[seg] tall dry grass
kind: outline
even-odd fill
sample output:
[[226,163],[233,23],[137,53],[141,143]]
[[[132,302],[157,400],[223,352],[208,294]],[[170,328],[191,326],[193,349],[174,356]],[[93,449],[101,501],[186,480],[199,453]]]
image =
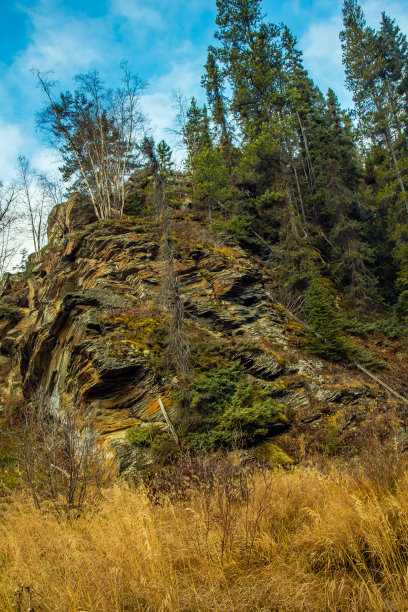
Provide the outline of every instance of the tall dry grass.
[[408,474],[402,471],[396,479],[379,481],[363,472],[358,474],[348,469],[334,466],[330,469],[299,467],[290,472],[260,472],[241,480],[221,479],[213,485],[193,489],[187,499],[178,500],[171,494],[153,502],[148,490],[142,487],[135,490],[121,483],[106,492],[98,507],[75,520],[58,518],[54,513],[42,514],[26,499],[15,500],[1,506],[0,547],[0,611],[100,612],[181,610],[251,611],[256,610],[319,610],[397,611],[408,610]]

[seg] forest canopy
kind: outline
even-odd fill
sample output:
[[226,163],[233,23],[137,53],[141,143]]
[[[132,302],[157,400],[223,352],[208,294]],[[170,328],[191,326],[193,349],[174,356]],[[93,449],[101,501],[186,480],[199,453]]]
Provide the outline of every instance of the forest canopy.
[[[312,327],[321,326],[324,312],[326,328],[343,326],[335,320],[340,300],[345,309],[360,316],[385,315],[389,333],[401,333],[408,316],[408,42],[394,19],[383,11],[378,29],[368,26],[362,9],[356,0],[345,0],[343,7],[343,28],[340,35],[346,83],[355,103],[352,111],[343,109],[333,88],[322,93],[306,70],[296,37],[286,25],[271,23],[264,14],[260,0],[218,0],[213,46],[209,47],[201,81],[204,103],[177,95],[177,134],[184,149],[183,172],[190,182],[192,206],[212,231],[239,244],[269,263],[277,271],[279,300],[304,316]],[[132,173],[146,170],[153,176],[156,204],[138,214],[162,214],[167,205],[171,208],[168,186],[176,175],[171,148],[164,140],[155,144],[140,105],[145,85],[123,62],[119,86],[112,90],[96,70],[76,75],[74,90],[62,92],[45,71],[32,70],[44,98],[44,106],[37,115],[37,127],[60,157],[60,178],[70,193],[74,192],[91,201],[98,220],[124,215],[127,182]],[[4,193],[3,251],[0,261],[6,262],[12,205],[18,201],[30,226],[37,259],[43,246],[46,211],[55,203],[56,182],[38,174],[25,157],[20,155],[18,181]],[[336,342],[335,354],[341,355],[344,349]]]

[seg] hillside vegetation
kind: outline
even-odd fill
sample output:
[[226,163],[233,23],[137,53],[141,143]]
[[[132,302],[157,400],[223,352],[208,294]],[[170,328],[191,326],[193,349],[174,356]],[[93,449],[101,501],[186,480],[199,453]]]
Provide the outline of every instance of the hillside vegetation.
[[[354,96],[354,111],[343,110],[333,90],[323,95],[304,68],[296,39],[286,26],[267,22],[259,0],[217,0],[215,44],[209,48],[202,83],[208,103],[178,98],[177,131],[185,151],[184,167],[176,172],[169,144],[151,138],[139,105],[144,85],[123,63],[121,88],[110,89],[95,71],[75,76],[76,90],[63,93],[39,70],[34,71],[46,102],[37,119],[39,128],[60,155],[62,179],[69,185],[66,197],[55,200],[55,186],[34,171],[26,158],[19,158],[19,187],[0,191],[0,239],[13,224],[12,203],[22,197],[31,223],[35,251],[16,274],[3,274],[0,294],[0,612],[267,611],[403,611],[408,609],[408,375],[408,41],[395,22],[383,12],[378,30],[368,26],[357,0],[344,0],[341,38],[347,85]],[[55,203],[48,218],[48,242],[45,246],[45,201]]]

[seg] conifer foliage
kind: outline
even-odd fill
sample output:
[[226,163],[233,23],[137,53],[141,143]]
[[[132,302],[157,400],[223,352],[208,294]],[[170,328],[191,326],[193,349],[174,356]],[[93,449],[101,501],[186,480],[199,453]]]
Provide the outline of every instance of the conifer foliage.
[[311,281],[306,292],[306,300],[307,318],[312,330],[314,333],[307,342],[307,347],[310,352],[335,361],[341,361],[346,359],[349,347],[341,331],[342,327],[341,322],[333,306],[329,288],[325,286],[321,279],[314,277]]
[[[383,13],[378,31],[367,26],[362,9],[355,0],[344,0],[344,30],[340,33],[347,85],[353,94],[355,109],[351,113],[342,109],[335,92],[330,88],[325,96],[313,82],[304,67],[296,38],[286,25],[269,23],[263,14],[260,0],[217,0],[215,45],[209,47],[202,84],[207,97],[209,112],[193,99],[187,114],[184,137],[196,205],[201,208],[207,202],[210,217],[220,215],[218,226],[244,246],[265,257],[278,271],[280,299],[290,305],[296,304],[306,317],[320,300],[322,309],[326,298],[322,287],[327,287],[362,315],[384,308],[386,302],[393,313],[406,313],[408,296],[408,122],[408,43],[394,20]],[[332,354],[343,352],[341,341]]]

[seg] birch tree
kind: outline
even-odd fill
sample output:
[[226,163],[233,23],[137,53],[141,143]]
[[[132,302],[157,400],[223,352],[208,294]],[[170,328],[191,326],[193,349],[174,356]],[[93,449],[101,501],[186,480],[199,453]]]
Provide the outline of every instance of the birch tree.
[[8,268],[17,251],[19,246],[13,238],[13,231],[15,228],[15,223],[17,218],[16,207],[16,202],[17,192],[15,187],[5,187],[0,181],[0,279]]
[[31,238],[33,242],[36,260],[39,260],[42,248],[45,246],[47,235],[47,221],[48,215],[51,205],[51,196],[49,190],[49,184],[45,176],[40,174],[33,169],[28,159],[24,156],[18,156],[17,179],[16,185],[17,191],[17,199],[21,207],[23,219],[28,225]]
[[98,219],[104,219],[116,216],[122,216],[125,202],[125,187],[127,179],[136,166],[138,150],[138,138],[143,134],[144,118],[139,105],[140,97],[145,85],[137,76],[132,75],[126,63],[122,63],[122,86],[116,89],[109,89],[96,71],[77,75],[74,79],[77,86],[74,92],[55,94],[56,84],[49,79],[47,74],[34,70],[40,88],[43,92],[46,100],[45,108],[37,115],[37,126],[45,135],[49,144],[58,151],[63,163],[60,169],[64,181],[71,183],[71,189],[87,195],[91,201]]

